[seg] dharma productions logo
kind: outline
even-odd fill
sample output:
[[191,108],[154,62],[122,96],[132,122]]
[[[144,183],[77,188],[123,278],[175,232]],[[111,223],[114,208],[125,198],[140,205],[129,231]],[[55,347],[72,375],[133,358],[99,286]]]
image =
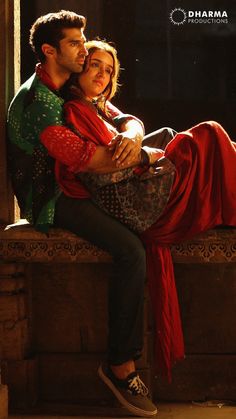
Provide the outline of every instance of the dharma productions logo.
[[182,25],[186,22],[187,16],[187,14],[184,9],[180,8],[174,8],[170,13],[170,18],[171,22],[175,25]]
[[182,8],[175,8],[170,11],[169,17],[172,24],[178,26],[186,24],[228,24],[228,15],[227,11],[215,10],[205,10],[201,11],[197,10],[189,10],[187,11]]

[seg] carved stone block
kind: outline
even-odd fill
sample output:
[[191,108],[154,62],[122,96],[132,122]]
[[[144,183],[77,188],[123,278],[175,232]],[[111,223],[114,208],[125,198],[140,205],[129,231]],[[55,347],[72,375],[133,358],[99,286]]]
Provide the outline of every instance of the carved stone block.
[[9,390],[10,398],[9,396],[10,407],[13,407],[17,409],[21,409],[28,408],[35,405],[38,399],[39,392],[38,369],[38,361],[36,357],[31,359],[20,360],[14,361],[2,361],[1,365],[2,369],[2,379],[4,383],[7,383]]
[[5,360],[5,359],[10,360],[18,360],[23,359],[28,356],[30,350],[29,343],[29,326],[27,318],[22,320],[7,320],[0,323],[0,359]]

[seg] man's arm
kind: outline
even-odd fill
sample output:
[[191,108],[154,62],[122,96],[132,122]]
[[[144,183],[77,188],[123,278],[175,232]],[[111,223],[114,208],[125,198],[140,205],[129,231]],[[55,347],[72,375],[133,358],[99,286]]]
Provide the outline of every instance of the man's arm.
[[113,111],[114,118],[120,119],[120,128],[123,132],[117,136],[110,148],[96,145],[91,141],[86,141],[73,132],[65,126],[58,125],[54,126],[48,126],[41,132],[40,139],[48,151],[51,156],[67,166],[69,170],[75,173],[82,172],[107,173],[117,171],[125,168],[138,166],[141,162],[141,145],[144,132],[144,128],[142,122],[130,115],[125,115],[118,111]]
[[160,149],[146,146],[142,148],[136,158],[133,158],[133,160],[126,163],[118,164],[118,162],[113,159],[113,151],[108,149],[107,147],[98,146],[95,152],[87,164],[84,168],[83,172],[92,172],[100,174],[110,173],[131,167],[136,167],[140,165],[148,166],[153,164],[164,155],[164,151]]
[[107,173],[114,172],[124,168],[140,165],[141,157],[140,153],[131,163],[124,164],[121,168],[117,163],[117,161],[112,159],[113,153],[108,147],[95,145],[93,142],[82,140],[65,126],[48,126],[41,134],[41,140],[44,145],[52,157],[68,167],[70,171],[75,173],[82,172]]
[[82,171],[87,172],[91,172],[100,174],[111,173],[125,168],[138,166],[141,162],[141,153],[137,154],[136,158],[134,158],[129,162],[122,162],[122,164],[118,164],[118,161],[113,159],[113,150],[111,150],[107,147],[101,146],[97,146],[96,151],[83,169]]
[[[134,167],[142,164],[142,159],[141,150],[137,152],[135,156],[130,160],[126,159],[126,161],[119,163],[118,160],[113,158],[113,149],[111,150],[105,146],[98,146],[90,141],[85,141],[64,126],[49,126],[43,130],[40,136],[42,142],[47,149],[50,155],[68,167],[69,170],[75,173],[82,172],[109,173],[130,167]],[[145,151],[151,164],[163,155],[163,150],[145,147]]]

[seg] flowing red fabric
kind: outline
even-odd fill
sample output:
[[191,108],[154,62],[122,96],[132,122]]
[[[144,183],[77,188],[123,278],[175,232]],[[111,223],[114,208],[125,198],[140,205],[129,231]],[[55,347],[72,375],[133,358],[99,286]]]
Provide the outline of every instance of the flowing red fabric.
[[[177,135],[166,147],[165,154],[173,163],[176,169],[175,179],[167,206],[161,216],[141,237],[146,247],[147,261],[147,275],[155,322],[156,353],[157,368],[171,380],[171,368],[174,363],[184,357],[184,349],[183,336],[171,254],[170,245],[190,238],[199,233],[219,225],[227,225],[236,226],[236,152],[235,145],[221,126],[215,122],[205,122]],[[97,144],[108,144],[113,135],[104,123],[96,114],[93,109],[78,101],[66,104],[66,120],[71,123],[89,140],[93,141]]]
[[146,245],[147,263],[147,271],[150,294],[154,312],[156,333],[156,353],[157,367],[171,380],[171,367],[178,360],[184,357],[184,349],[183,338],[178,301],[175,285],[173,266],[169,245],[188,239],[197,234],[218,225],[227,225],[236,226],[236,150],[235,145],[221,126],[215,122],[204,122],[185,132],[179,133],[166,147],[165,155],[173,162],[176,168],[176,175],[167,207],[155,224],[142,234],[142,239]]
[[79,132],[83,136],[88,140],[93,142],[98,145],[108,145],[111,140],[114,136],[114,132],[110,131],[104,122],[98,115],[95,107],[91,104],[87,102],[79,101],[73,100],[75,101],[68,101],[64,106],[65,117],[67,122],[75,127]]

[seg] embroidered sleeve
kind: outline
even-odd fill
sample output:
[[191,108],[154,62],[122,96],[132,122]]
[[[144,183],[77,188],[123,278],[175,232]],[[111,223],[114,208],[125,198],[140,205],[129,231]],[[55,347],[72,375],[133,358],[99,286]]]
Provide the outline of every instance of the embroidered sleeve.
[[69,171],[76,173],[82,170],[86,165],[96,150],[96,145],[92,142],[83,140],[80,138],[66,127],[64,126],[47,126],[41,134],[41,140],[44,145],[47,149],[50,155],[55,159],[67,166]]

